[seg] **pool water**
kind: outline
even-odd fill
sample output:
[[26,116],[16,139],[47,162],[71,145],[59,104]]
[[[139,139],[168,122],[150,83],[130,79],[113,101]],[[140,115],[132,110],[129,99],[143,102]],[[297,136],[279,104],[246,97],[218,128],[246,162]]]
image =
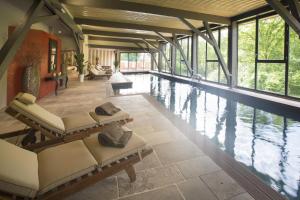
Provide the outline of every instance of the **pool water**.
[[275,114],[258,109],[254,106],[245,105],[229,98],[225,98],[211,93],[207,90],[191,86],[193,85],[173,81],[149,74],[142,74],[138,75],[127,75],[133,82],[133,89],[120,90],[120,94],[148,93],[152,96],[166,108],[190,124],[196,130],[201,134],[206,136],[220,148],[231,156],[237,161],[243,164],[267,184],[291,200],[300,200],[300,122]]

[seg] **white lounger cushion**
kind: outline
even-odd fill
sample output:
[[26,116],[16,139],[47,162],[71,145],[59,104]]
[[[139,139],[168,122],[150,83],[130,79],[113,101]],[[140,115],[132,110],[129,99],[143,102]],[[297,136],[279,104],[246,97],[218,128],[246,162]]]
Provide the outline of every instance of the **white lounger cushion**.
[[98,115],[94,112],[90,112],[90,116],[100,125],[108,124],[112,122],[118,121],[125,120],[130,118],[129,114],[123,111],[120,111],[111,116],[105,115]]
[[99,167],[101,167],[113,162],[130,155],[139,152],[143,149],[145,148],[146,144],[142,138],[133,133],[131,138],[128,142],[126,146],[123,148],[106,147],[98,143],[98,135],[96,134],[84,139],[84,142],[97,161],[99,165]]
[[115,121],[125,120],[129,118],[129,114],[123,111],[118,112],[112,116],[98,115],[94,112],[86,113],[80,113],[72,116],[61,118],[43,108],[35,103],[27,105],[15,99],[10,103],[10,107],[25,116],[33,120],[52,131],[62,134],[69,133],[78,130],[90,128],[95,126],[96,124],[101,125],[108,124]]
[[47,128],[58,133],[64,134],[63,133],[65,132],[65,127],[63,122],[61,118],[49,112],[37,104],[36,103],[27,105],[17,100],[13,100],[10,104],[10,107],[29,118],[33,120]]
[[88,114],[90,113],[79,113],[74,115],[62,118],[63,122],[65,126],[66,131],[64,132],[69,133],[78,130],[86,129],[89,128],[93,127],[97,125],[97,122]]
[[96,76],[102,76],[107,75],[106,72],[106,71],[100,69],[100,70],[97,69],[93,67],[89,70]]
[[96,168],[97,162],[93,156],[86,147],[82,140],[76,141],[53,147],[49,148],[39,153],[38,152],[39,171],[40,189],[38,193],[40,195],[56,187],[69,181],[77,178],[92,171]]
[[4,191],[22,196],[29,197],[34,197],[39,189],[38,164],[37,154],[20,148],[3,140],[0,140],[0,188]]

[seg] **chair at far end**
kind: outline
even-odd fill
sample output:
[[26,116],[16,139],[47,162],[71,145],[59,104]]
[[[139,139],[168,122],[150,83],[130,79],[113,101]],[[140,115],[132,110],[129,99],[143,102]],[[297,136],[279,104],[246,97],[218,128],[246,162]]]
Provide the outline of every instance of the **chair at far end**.
[[105,147],[98,143],[98,138],[93,135],[83,140],[79,140],[47,148],[38,153],[28,151],[0,139],[0,196],[17,198],[18,199],[60,199],[78,191],[105,178],[117,173],[124,169],[128,175],[131,182],[135,181],[136,177],[135,171],[133,165],[141,160],[146,156],[150,154],[153,150],[147,146],[143,139],[133,133],[132,137],[129,141],[125,148],[120,149],[109,147]]
[[103,77],[107,77],[109,79],[112,75],[112,71],[108,71],[100,69],[101,68],[97,69],[95,67],[91,67],[89,70],[90,75],[90,79],[100,78]]
[[[78,113],[71,116],[62,118],[48,111],[35,103],[35,97],[26,93],[19,93],[9,105],[5,112],[7,113],[30,127],[31,128],[24,131],[17,131],[1,135],[0,138],[4,139],[9,137],[26,134],[28,134],[23,141],[23,146],[31,150],[58,143],[63,143],[65,142],[84,138],[94,133],[97,133],[103,129],[103,127],[108,125],[113,122],[117,122],[122,125],[123,125],[133,120],[127,113],[122,110],[112,116],[98,115],[94,112]],[[35,132],[40,131],[42,138],[40,142],[36,143]]]

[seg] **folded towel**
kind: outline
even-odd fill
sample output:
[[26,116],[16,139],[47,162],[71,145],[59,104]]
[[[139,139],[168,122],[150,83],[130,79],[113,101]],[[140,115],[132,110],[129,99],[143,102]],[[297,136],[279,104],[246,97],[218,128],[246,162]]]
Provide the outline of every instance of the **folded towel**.
[[111,116],[116,113],[120,111],[121,109],[118,108],[111,103],[109,102],[107,102],[95,108],[95,113],[98,115],[107,115]]
[[120,124],[114,123],[113,123],[107,127],[104,128],[103,132],[98,135],[98,142],[104,146],[114,147],[123,148],[125,147],[132,135],[132,131],[129,129],[123,129]]

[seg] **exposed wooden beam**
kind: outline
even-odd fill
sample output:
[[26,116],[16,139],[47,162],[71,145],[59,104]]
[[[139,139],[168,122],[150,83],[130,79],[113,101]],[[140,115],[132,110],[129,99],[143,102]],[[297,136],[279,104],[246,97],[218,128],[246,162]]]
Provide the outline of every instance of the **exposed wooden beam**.
[[77,24],[95,26],[107,27],[116,28],[120,28],[137,30],[154,31],[156,31],[168,33],[174,33],[186,35],[190,35],[192,34],[190,30],[172,28],[155,26],[145,25],[140,24],[124,23],[111,21],[107,21],[95,19],[79,18],[75,18],[74,20]]
[[271,6],[284,20],[287,24],[293,28],[296,33],[300,36],[300,23],[286,8],[280,1],[276,0],[266,0]]
[[179,43],[175,35],[174,39],[175,45],[176,43],[176,48],[178,49],[180,53],[182,58],[183,58],[184,61],[191,76],[193,74],[193,70],[192,69],[191,64],[188,60],[188,59],[183,50],[183,49]]
[[230,82],[230,78],[231,74],[230,74],[227,66],[223,56],[219,47],[214,36],[210,27],[208,23],[208,22],[205,21],[203,22],[206,29],[208,35],[211,40],[212,40],[213,44],[214,45],[212,45],[218,58],[220,64],[224,73],[228,83]]
[[185,19],[183,18],[181,18],[179,17],[180,20],[191,29],[191,30],[202,38],[210,44],[213,45],[213,43],[211,39],[210,39],[203,33],[195,27],[189,22]]
[[[132,43],[139,42],[137,43],[142,42],[143,42],[142,39],[138,39],[122,38],[117,38],[109,37],[93,36],[89,36],[89,40],[94,41],[105,41],[120,42],[127,42]],[[156,44],[156,42],[155,41],[151,41],[151,43]]]
[[96,8],[100,8],[113,9],[131,11],[158,15],[175,17],[179,17],[196,20],[203,20],[215,23],[222,24],[230,24],[230,19],[225,17],[207,14],[178,9],[171,8],[152,5],[139,3],[115,0],[114,1],[110,0],[60,0],[62,3],[72,5],[79,6],[83,6]]
[[38,15],[39,12],[44,5],[44,1],[42,0],[35,0],[32,5],[27,12],[25,16],[25,22],[17,26],[10,37],[8,39],[0,50],[0,79],[2,78],[9,65],[11,61],[14,57],[17,51],[21,45],[28,32],[29,31],[31,26]]
[[157,40],[161,38],[157,37],[159,36],[153,35],[138,34],[132,33],[116,32],[103,31],[97,30],[84,29],[83,32],[85,34],[95,35],[104,36],[112,36],[119,37],[136,38],[144,38]]
[[89,40],[98,41],[106,41],[121,42],[131,42],[131,43],[135,42],[139,42],[141,41],[140,39],[136,39],[122,38],[113,38],[109,37],[93,36],[89,36],[89,38],[88,36]]
[[113,46],[108,45],[104,45],[92,44],[87,45],[91,48],[99,48],[114,49],[122,50],[135,51],[142,51],[145,49],[133,47],[120,46],[116,46],[112,45]]

